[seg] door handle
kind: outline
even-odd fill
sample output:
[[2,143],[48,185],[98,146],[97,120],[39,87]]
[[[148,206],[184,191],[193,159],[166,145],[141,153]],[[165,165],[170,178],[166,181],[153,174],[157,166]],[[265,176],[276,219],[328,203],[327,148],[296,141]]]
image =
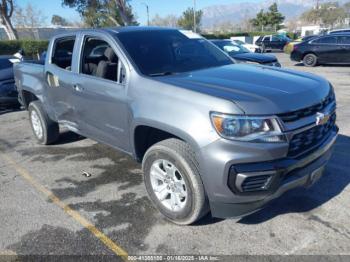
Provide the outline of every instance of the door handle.
[[84,90],[83,87],[79,86],[81,85],[75,84],[74,83],[73,88],[74,90],[78,92],[82,92]]
[[60,83],[59,85],[59,78],[55,75],[52,73],[48,71],[46,73],[46,78],[47,82],[50,87],[59,87]]

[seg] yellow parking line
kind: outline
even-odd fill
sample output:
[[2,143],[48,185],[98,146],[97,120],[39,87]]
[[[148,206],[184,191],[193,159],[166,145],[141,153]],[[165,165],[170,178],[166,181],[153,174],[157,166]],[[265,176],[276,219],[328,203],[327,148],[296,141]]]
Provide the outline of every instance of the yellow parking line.
[[124,261],[128,261],[128,253],[121,247],[114,242],[112,240],[99,230],[91,223],[83,217],[76,211],[72,209],[67,205],[63,202],[50,191],[36,181],[24,168],[19,165],[10,157],[4,153],[0,151],[0,156],[19,174],[26,180],[35,188],[39,191],[46,195],[53,203],[62,208],[65,213],[69,215],[78,222],[84,227],[86,228],[96,237],[102,242],[112,251],[117,255],[121,257]]

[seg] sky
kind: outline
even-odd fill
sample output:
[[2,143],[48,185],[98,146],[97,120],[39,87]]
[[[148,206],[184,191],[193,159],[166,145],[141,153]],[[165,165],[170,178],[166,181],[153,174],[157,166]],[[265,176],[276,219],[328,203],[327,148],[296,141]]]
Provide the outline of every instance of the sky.
[[[189,7],[193,7],[193,0],[133,0],[130,2],[137,16],[138,21],[144,26],[147,22],[146,6],[142,3],[146,3],[149,7],[150,13],[150,19],[157,14],[164,16],[170,14],[181,15],[181,13]],[[52,15],[57,14],[71,21],[80,21],[80,17],[78,13],[72,8],[62,7],[61,0],[14,0],[18,6],[25,7],[29,3],[42,12],[45,17],[47,17],[47,23],[49,26],[51,19]],[[263,0],[196,0],[197,9],[199,9],[212,5],[228,4],[233,3],[250,1],[251,2],[260,2]]]

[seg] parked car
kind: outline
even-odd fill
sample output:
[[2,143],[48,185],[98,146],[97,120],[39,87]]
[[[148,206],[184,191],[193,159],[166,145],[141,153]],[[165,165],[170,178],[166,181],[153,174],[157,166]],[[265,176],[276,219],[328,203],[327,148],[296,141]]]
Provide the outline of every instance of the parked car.
[[299,38],[293,41],[288,43],[289,44],[286,44],[283,50],[286,54],[290,55],[294,48],[294,45],[299,44],[301,42],[305,41],[309,41],[314,38],[319,37],[319,35],[308,35],[310,36],[306,36],[302,38]]
[[291,40],[287,37],[276,35],[264,35],[266,36],[261,36],[256,40],[255,44],[260,47],[261,51],[263,53],[267,51],[278,50],[283,50],[284,46],[290,42]]
[[[81,30],[58,35],[51,39],[46,58],[45,64],[19,63],[14,66],[15,77],[22,103],[29,112],[29,118],[35,138],[42,144],[52,144],[58,139],[60,125],[84,136],[109,145],[130,155],[142,163],[145,185],[151,200],[164,216],[175,223],[183,225],[192,223],[204,216],[210,209],[213,217],[240,217],[260,209],[274,198],[295,187],[311,185],[321,177],[331,153],[338,131],[335,121],[336,103],[333,88],[328,81],[318,76],[297,71],[239,64],[207,40],[192,32],[152,27],[125,27],[119,28]],[[100,57],[91,56],[92,49],[103,44],[109,46]]]
[[12,60],[16,60],[16,57],[12,56],[2,56],[4,55],[0,56],[0,108],[17,107],[20,105],[18,101],[18,94],[15,85],[13,70],[13,62],[10,61]]
[[254,53],[257,52],[255,53],[261,52],[260,47],[254,44],[252,44],[246,43],[240,40],[236,40],[234,39],[230,41],[234,42],[236,44],[240,45],[244,47],[249,50],[249,51]]
[[330,31],[328,34],[343,34],[350,33],[350,28],[346,28],[348,29],[339,29]]
[[350,64],[350,34],[337,34],[333,35],[326,35],[311,39],[310,41],[305,41],[294,46],[294,48],[291,54],[291,60],[299,62],[302,60],[305,66],[314,66],[324,64]]
[[281,64],[279,63],[277,58],[273,55],[262,54],[258,53],[253,53],[251,52],[243,46],[242,45],[238,45],[232,42],[232,40],[212,40],[212,42],[222,50],[226,52],[229,56],[233,58],[239,62],[253,63],[257,63],[263,65],[281,67]]

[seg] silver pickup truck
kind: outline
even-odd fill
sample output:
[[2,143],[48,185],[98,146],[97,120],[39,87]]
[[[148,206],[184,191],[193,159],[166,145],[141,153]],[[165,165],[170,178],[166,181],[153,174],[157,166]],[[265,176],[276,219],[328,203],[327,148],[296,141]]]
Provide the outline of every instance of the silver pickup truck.
[[59,126],[64,126],[72,131],[123,151],[142,163],[145,185],[151,200],[164,216],[175,223],[184,225],[193,223],[210,211],[214,217],[240,217],[260,209],[268,202],[290,189],[300,186],[309,186],[319,179],[330,156],[338,131],[336,124],[336,103],[333,88],[329,82],[315,75],[279,68],[238,64],[218,48],[200,36],[191,32],[172,29],[146,27],[127,27],[123,28],[84,30],[57,36],[51,40],[44,63],[20,63],[15,66],[14,72],[21,103],[28,109],[34,135],[41,144],[55,143],[59,135]]

